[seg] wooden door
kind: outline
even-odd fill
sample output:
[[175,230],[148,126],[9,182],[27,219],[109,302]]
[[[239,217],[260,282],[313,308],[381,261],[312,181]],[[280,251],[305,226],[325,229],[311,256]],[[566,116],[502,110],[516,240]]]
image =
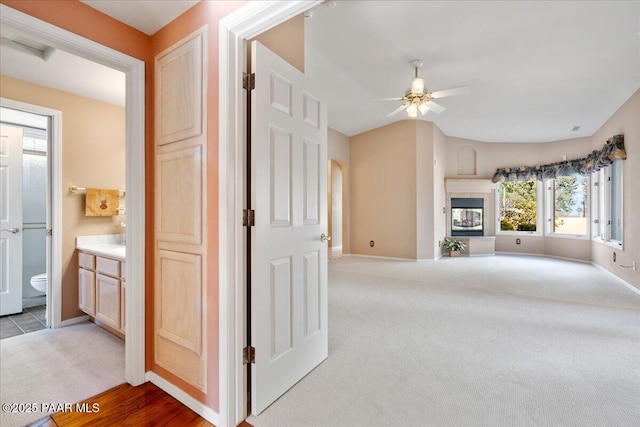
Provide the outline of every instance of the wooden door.
[[117,329],[120,329],[120,318],[121,314],[120,309],[120,280],[97,273],[95,282],[96,284],[96,312],[95,317],[107,325]]

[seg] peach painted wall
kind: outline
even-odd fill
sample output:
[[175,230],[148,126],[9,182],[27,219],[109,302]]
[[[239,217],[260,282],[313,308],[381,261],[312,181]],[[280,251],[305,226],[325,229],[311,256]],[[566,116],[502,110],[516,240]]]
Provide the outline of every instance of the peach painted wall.
[[[218,280],[219,271],[218,222],[218,106],[219,102],[218,93],[218,63],[219,21],[245,3],[233,1],[202,1],[157,32],[151,38],[151,59],[155,56],[203,26],[208,25],[207,80],[207,196],[208,227],[207,234],[207,293],[208,320],[206,341],[208,346],[207,393],[202,392],[164,369],[153,363],[153,347],[147,350],[147,367],[205,404],[218,412],[219,403],[219,322],[218,303],[219,299]],[[153,331],[153,311],[147,313],[147,328]],[[153,282],[147,280],[148,299],[153,301]],[[153,334],[148,340],[152,344]],[[153,73],[153,62],[150,66]],[[147,112],[152,115],[153,109]]]
[[[5,76],[0,76],[0,96],[61,111],[62,115],[62,231],[62,321],[85,314],[78,309],[78,268],[75,239],[78,235],[117,234],[125,232],[120,223],[125,221],[125,216],[107,217],[84,217],[84,196],[80,194],[72,194],[67,191],[70,184],[82,187],[114,188],[125,189],[125,108]],[[121,199],[121,205],[125,205],[126,199]]]
[[292,18],[265,32],[250,40],[247,44],[248,48],[247,50],[248,60],[247,64],[250,64],[251,50],[250,45],[251,41],[256,40],[268,48],[303,73],[305,69],[304,42],[304,17],[302,14]]
[[[351,253],[356,254],[397,258],[416,259],[416,253],[416,126],[414,120],[405,120],[350,137],[351,193]],[[375,243],[374,248],[368,245],[372,239]]]
[[[616,134],[624,134],[627,157],[624,161],[623,172],[623,250],[613,248],[600,243],[593,243],[591,255],[594,262],[636,287],[640,289],[640,221],[637,216],[640,211],[640,89],[616,111],[591,138],[593,149],[600,149],[609,137]],[[636,271],[626,268],[622,268],[621,265],[631,265],[634,260],[637,266]],[[613,262],[613,252],[617,252],[617,261]]]

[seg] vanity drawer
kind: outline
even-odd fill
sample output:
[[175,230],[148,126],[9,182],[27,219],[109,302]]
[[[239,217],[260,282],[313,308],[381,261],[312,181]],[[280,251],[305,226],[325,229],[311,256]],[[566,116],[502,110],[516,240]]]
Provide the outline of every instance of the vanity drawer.
[[101,257],[97,256],[96,259],[96,271],[100,273],[114,277],[120,277],[120,261],[115,260]]
[[81,267],[87,269],[94,270],[95,268],[95,258],[97,258],[93,255],[80,252],[78,255],[78,261],[79,267]]

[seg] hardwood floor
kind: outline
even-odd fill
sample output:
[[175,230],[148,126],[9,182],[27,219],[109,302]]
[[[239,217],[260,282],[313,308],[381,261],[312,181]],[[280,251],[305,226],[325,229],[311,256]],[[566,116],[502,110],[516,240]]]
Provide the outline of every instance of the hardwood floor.
[[[152,383],[148,382],[136,387],[126,384],[115,387],[87,400],[83,401],[85,412],[70,411],[57,412],[30,425],[30,427],[70,427],[89,426],[93,427],[110,426],[179,426],[189,427],[213,425]],[[252,427],[244,421],[240,426],[245,427]]]

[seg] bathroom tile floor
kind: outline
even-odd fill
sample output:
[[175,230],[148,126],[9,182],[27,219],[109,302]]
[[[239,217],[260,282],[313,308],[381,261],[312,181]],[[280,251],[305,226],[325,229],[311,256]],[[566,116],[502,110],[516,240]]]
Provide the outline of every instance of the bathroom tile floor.
[[35,307],[25,308],[22,313],[0,317],[0,340],[14,336],[36,331],[42,329],[46,328],[46,306],[43,305]]

